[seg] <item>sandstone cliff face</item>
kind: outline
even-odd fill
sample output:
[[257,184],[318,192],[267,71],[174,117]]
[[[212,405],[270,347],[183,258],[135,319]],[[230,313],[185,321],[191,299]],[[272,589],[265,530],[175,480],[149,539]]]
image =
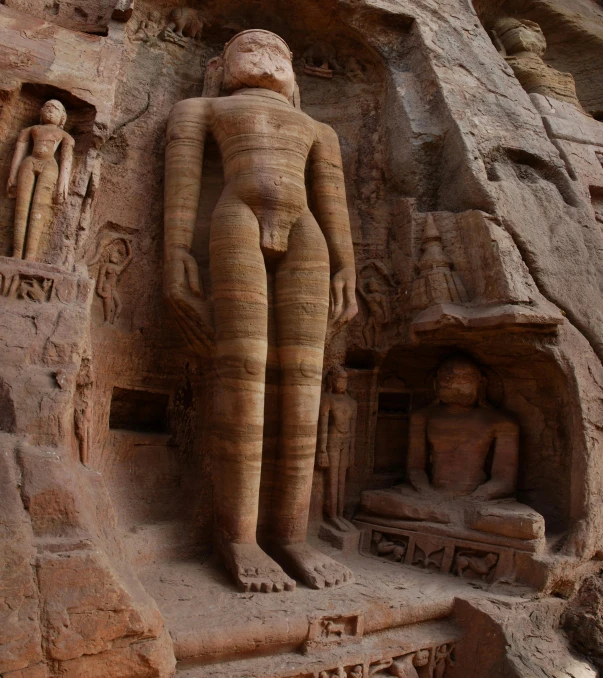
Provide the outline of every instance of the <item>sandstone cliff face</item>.
[[[183,676],[457,676],[591,676],[600,662],[599,564],[603,548],[602,400],[603,392],[603,238],[603,8],[594,0],[419,0],[280,1],[208,0],[199,9],[204,24],[200,37],[165,32],[173,6],[148,0],[136,5],[128,22],[115,20],[113,2],[6,0],[0,12],[0,676],[15,678],[173,676],[178,658]],[[202,94],[206,65],[236,32],[253,27],[277,32],[291,45],[303,112],[333,127],[340,138],[358,281],[364,291],[372,279],[390,311],[375,333],[369,304],[359,295],[360,315],[327,346],[324,370],[343,364],[358,411],[354,465],[348,470],[344,514],[350,520],[358,513],[362,491],[392,487],[404,474],[409,415],[433,400],[433,375],[442,358],[459,349],[478,361],[487,376],[489,405],[513,413],[521,428],[517,499],[543,515],[547,534],[537,552],[515,557],[513,577],[533,590],[477,577],[471,584],[417,565],[346,555],[358,582],[353,588],[280,595],[268,603],[260,594],[237,594],[210,557],[214,516],[210,431],[215,380],[210,358],[200,358],[189,349],[162,297],[165,122],[174,103]],[[40,106],[54,97],[68,110],[65,129],[75,141],[69,197],[56,211],[41,241],[39,262],[12,259],[14,201],[4,193],[19,132],[38,121]],[[537,22],[547,42],[542,66],[573,76],[582,110],[549,96],[525,92],[491,31],[504,16]],[[268,356],[259,533],[270,525],[278,443],[278,392],[273,354]],[[215,143],[207,144],[198,224],[207,224],[223,187],[222,164]],[[451,285],[441,298],[422,279],[423,301],[416,300],[430,225]],[[211,299],[207,229],[199,228],[193,247],[204,288]],[[312,531],[317,534],[324,503],[324,473],[316,471],[311,507]],[[307,60],[324,54],[330,77],[307,68]],[[394,667],[411,664],[422,650],[430,662],[404,673]],[[329,622],[341,625],[332,638],[318,630]]]

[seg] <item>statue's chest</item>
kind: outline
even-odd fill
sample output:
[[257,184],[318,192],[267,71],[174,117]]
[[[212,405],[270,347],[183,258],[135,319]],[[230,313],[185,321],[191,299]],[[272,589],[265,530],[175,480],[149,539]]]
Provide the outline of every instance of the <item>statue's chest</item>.
[[244,143],[246,146],[264,148],[268,145],[276,150],[294,145],[304,147],[308,152],[313,142],[315,135],[315,129],[311,119],[296,109],[249,100],[245,100],[244,106],[230,103],[221,106],[216,114],[213,133],[219,143]]
[[454,451],[458,449],[467,450],[472,448],[478,451],[490,445],[492,440],[491,426],[476,417],[449,417],[433,418],[428,422],[427,431],[428,440],[435,449]]

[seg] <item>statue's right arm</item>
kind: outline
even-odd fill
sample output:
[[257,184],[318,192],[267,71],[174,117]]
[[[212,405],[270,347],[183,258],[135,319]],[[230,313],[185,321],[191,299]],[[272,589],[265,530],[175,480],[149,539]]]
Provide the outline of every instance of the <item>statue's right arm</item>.
[[22,162],[27,155],[31,134],[31,126],[21,131],[18,138],[11,165],[7,188],[8,195],[12,198],[16,197],[16,191],[19,169]]
[[211,105],[208,99],[197,98],[180,102],[173,107],[168,120],[165,162],[165,200],[164,204],[165,242],[165,252],[168,259],[181,250],[189,252],[192,244],[201,188],[202,165],[204,145],[209,125]]
[[190,252],[193,240],[200,194],[204,143],[209,128],[212,111],[210,99],[197,98],[183,101],[175,105],[169,116],[167,134],[165,180],[164,223],[165,275],[165,294],[175,312],[179,326],[191,345],[200,345],[205,349],[211,348],[213,332],[209,311],[202,297],[197,264]]
[[410,420],[409,445],[407,461],[407,479],[414,489],[418,491],[423,491],[431,488],[426,470],[427,466],[427,437],[426,433],[427,421],[427,412],[423,409],[412,413]]

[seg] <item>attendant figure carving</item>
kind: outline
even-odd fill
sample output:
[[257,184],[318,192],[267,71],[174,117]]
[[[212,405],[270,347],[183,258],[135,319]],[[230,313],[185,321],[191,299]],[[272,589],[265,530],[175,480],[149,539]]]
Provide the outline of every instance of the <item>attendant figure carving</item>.
[[355,530],[354,526],[344,518],[345,487],[347,470],[353,465],[357,414],[357,402],[347,394],[347,374],[342,367],[334,367],[329,374],[329,391],[323,394],[320,407],[317,463],[318,467],[327,470],[325,520],[334,528],[341,531]]
[[117,284],[120,276],[129,265],[133,257],[131,244],[127,239],[117,238],[110,243],[101,255],[97,279],[96,291],[103,303],[104,318],[106,323],[114,324],[120,316],[122,308],[121,299],[117,289]]
[[[315,121],[293,105],[295,83],[289,47],[278,35],[262,30],[248,30],[235,36],[225,47],[220,63],[214,63],[212,73],[222,77],[221,91],[231,96],[191,99],[178,103],[170,113],[167,136],[165,203],[165,290],[183,333],[202,356],[215,347],[216,394],[214,424],[216,544],[224,562],[242,590],[278,591],[294,589],[295,583],[280,567],[315,589],[351,580],[351,571],[306,544],[320,402],[322,366],[331,292],[331,326],[337,329],[356,315],[354,258],[338,138],[331,128]],[[280,455],[269,556],[256,543],[256,535],[262,454],[265,382],[268,341],[268,285],[273,287],[276,346],[280,372]],[[191,253],[201,186],[203,148],[208,133],[217,141],[224,163],[225,189],[213,213],[209,230],[209,263],[213,303],[213,320],[200,284],[196,262]],[[312,195],[312,212],[306,195]],[[310,178],[306,187],[306,167]]]
[[[537,539],[544,535],[544,522],[541,515],[514,500],[518,465],[519,443],[519,426],[513,418],[489,406],[484,398],[485,380],[476,362],[464,357],[452,357],[438,367],[436,382],[437,399],[434,404],[411,415],[407,469],[407,483],[388,490],[371,490],[363,493],[362,502],[364,510],[371,514],[406,520],[453,525],[518,539]],[[487,478],[485,461],[492,452],[491,469]]]
[[[16,199],[14,223],[14,236],[13,257],[29,260],[37,260],[40,236],[53,217],[53,203],[62,203],[68,195],[73,155],[74,139],[63,130],[67,115],[64,107],[58,100],[48,100],[41,109],[40,124],[24,129],[19,135],[11,166],[7,188],[8,196]],[[60,164],[55,161],[55,153],[60,147]],[[27,156],[28,148],[33,141],[32,155]]]

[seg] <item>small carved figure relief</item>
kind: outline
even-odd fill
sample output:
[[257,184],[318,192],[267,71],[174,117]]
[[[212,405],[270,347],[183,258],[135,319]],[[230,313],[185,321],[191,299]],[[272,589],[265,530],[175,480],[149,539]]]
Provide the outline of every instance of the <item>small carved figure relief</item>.
[[362,665],[358,665],[354,666],[348,671],[347,676],[349,678],[363,678],[364,673]]
[[395,286],[391,276],[381,261],[372,260],[365,263],[360,272],[357,288],[358,293],[366,305],[368,316],[362,331],[364,340],[367,347],[378,349],[382,346],[382,331],[384,326],[392,321],[389,297],[389,290]]
[[497,22],[492,31],[494,36],[496,45],[513,71],[522,86],[528,94],[540,94],[573,104],[578,110],[583,110],[576,93],[575,81],[571,74],[558,71],[545,63],[542,57],[546,51],[547,45],[544,35],[539,25],[533,21],[516,19],[511,17],[506,17]]
[[376,554],[381,557],[387,558],[395,562],[403,562],[406,551],[406,546],[400,543],[396,543],[388,539],[380,532],[374,532],[372,539]]
[[162,40],[182,46],[186,46],[186,39],[189,38],[196,40],[200,40],[202,33],[204,23],[197,10],[186,7],[176,7],[170,12],[167,24],[160,35]]
[[329,391],[324,393],[321,401],[318,432],[318,445],[317,466],[327,471],[327,483],[325,519],[335,529],[345,532],[357,529],[344,518],[345,488],[347,471],[353,464],[354,458],[355,436],[357,413],[357,402],[347,394],[347,373],[343,367],[335,367],[330,370],[328,378],[329,384]]
[[[40,238],[44,229],[51,221],[53,214],[53,204],[64,202],[68,195],[73,155],[74,139],[63,130],[67,115],[64,107],[58,100],[48,100],[41,109],[40,124],[24,129],[19,135],[10,170],[7,190],[9,198],[16,198],[14,225],[14,236],[13,257],[33,260],[37,260]],[[60,165],[55,161],[55,153],[60,147]],[[33,142],[32,154],[27,156],[30,142]]]
[[79,450],[81,464],[88,465],[91,440],[92,412],[92,394],[93,382],[92,361],[90,355],[86,354],[82,359],[80,370],[77,377],[76,386],[74,416],[74,428]]
[[[544,536],[544,521],[541,515],[512,499],[515,491],[519,448],[519,428],[514,419],[490,406],[485,399],[486,380],[477,364],[469,358],[458,356],[446,360],[438,367],[435,385],[438,400],[432,405],[411,414],[407,466],[407,483],[387,490],[368,490],[362,494],[362,506],[367,513],[386,517],[417,521],[465,526],[481,532],[497,534],[519,539],[535,539]],[[493,454],[489,478],[486,474],[486,461],[491,450]]]
[[121,314],[122,306],[121,299],[117,289],[117,285],[120,276],[132,261],[133,254],[130,240],[123,237],[115,237],[103,247],[99,247],[99,253],[89,264],[90,266],[99,263],[96,287],[96,293],[102,299],[103,305],[104,319],[106,323],[114,324]]
[[444,554],[444,550],[443,546],[424,543],[415,547],[412,562],[413,565],[418,566],[424,569],[437,571],[440,570],[443,560]]
[[427,214],[422,240],[422,252],[418,267],[418,276],[413,283],[411,295],[411,308],[418,310],[425,309],[434,304],[445,303],[462,304],[468,302],[469,298],[462,281],[456,272],[452,268],[452,261],[444,251],[439,230],[432,214]]
[[327,620],[323,622],[323,638],[330,639],[334,637],[341,639],[344,634],[345,630],[345,625],[341,623],[338,623],[332,620]]
[[441,645],[435,649],[433,678],[445,678],[447,669],[454,666],[454,645],[451,643]]
[[[430,661],[430,650],[423,649],[394,659],[391,667],[389,670],[389,675],[399,678],[423,678],[424,675],[430,675],[428,669]],[[425,668],[427,671],[417,671],[418,668]]]
[[[333,129],[311,118],[294,106],[295,81],[290,48],[278,35],[264,30],[246,30],[229,41],[214,68],[223,75],[221,90],[229,97],[201,97],[177,103],[170,115],[167,132],[165,206],[165,290],[178,322],[190,344],[202,355],[215,353],[214,368],[217,373],[213,427],[216,487],[216,548],[241,589],[266,592],[292,590],[296,584],[277,563],[314,589],[351,581],[352,571],[306,543],[321,394],[321,379],[326,333],[338,330],[356,315],[356,276],[339,141]],[[269,336],[267,332],[269,299],[274,299],[280,386],[280,456],[271,529],[271,558],[257,545],[256,536],[262,460],[265,380]],[[211,219],[209,261],[213,298],[213,315],[201,289],[196,261],[190,252],[196,230],[204,143],[210,133],[221,149],[227,185]],[[308,193],[314,196],[312,212],[307,205]],[[303,179],[308,165],[311,186]],[[267,294],[267,284],[273,285],[273,295]]]
[[307,48],[303,55],[304,73],[313,76],[328,79],[332,78],[334,73],[342,73],[342,69],[337,60],[335,50],[330,46],[323,42],[317,42]]
[[132,37],[132,41],[145,43],[151,46],[157,44],[158,37],[157,36],[159,23],[161,20],[161,13],[155,10],[152,10],[141,20],[136,31]]
[[454,570],[457,575],[464,579],[465,572],[473,573],[485,581],[494,569],[498,561],[498,554],[491,553],[484,556],[480,556],[470,552],[462,551],[456,554]]

